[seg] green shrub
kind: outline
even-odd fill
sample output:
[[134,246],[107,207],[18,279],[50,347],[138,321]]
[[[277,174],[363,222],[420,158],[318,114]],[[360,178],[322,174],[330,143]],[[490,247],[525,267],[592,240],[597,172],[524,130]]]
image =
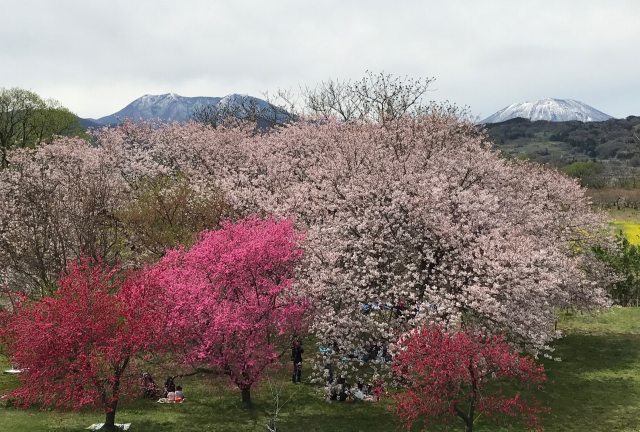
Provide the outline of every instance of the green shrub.
[[611,267],[621,278],[613,284],[610,294],[615,303],[623,306],[638,305],[640,302],[640,246],[631,243],[627,237],[621,231],[617,234],[615,246],[611,249],[601,248],[596,248],[595,252],[597,256]]

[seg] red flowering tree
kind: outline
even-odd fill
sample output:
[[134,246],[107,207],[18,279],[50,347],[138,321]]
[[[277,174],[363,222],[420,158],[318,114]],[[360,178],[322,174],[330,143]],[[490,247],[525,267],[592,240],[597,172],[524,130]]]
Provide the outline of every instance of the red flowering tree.
[[450,421],[457,416],[463,420],[466,432],[472,432],[474,421],[480,413],[490,418],[500,415],[525,418],[532,429],[540,429],[537,416],[543,408],[521,394],[519,388],[540,387],[545,380],[544,367],[536,365],[532,358],[518,355],[500,336],[485,337],[460,331],[450,334],[438,327],[419,328],[400,340],[398,354],[394,357],[393,371],[405,388],[394,396],[396,412],[408,430],[420,422],[425,428],[429,423]]
[[116,411],[121,394],[127,390],[127,383],[131,377],[126,374],[127,368],[135,360],[135,356],[153,348],[161,330],[158,325],[163,303],[160,292],[147,282],[144,274],[132,275],[126,278],[115,268],[85,258],[69,264],[66,274],[59,281],[59,288],[55,295],[35,302],[25,301],[16,306],[2,335],[12,361],[24,370],[19,376],[23,385],[13,393],[21,406],[37,405],[78,409],[87,406],[102,406],[106,414],[105,429],[114,429]]
[[226,223],[221,230],[205,232],[197,243],[188,251],[178,250],[169,251],[153,272],[159,284],[166,288],[172,310],[168,322],[174,341],[180,341],[185,349],[187,364],[205,364],[221,371],[241,390],[244,405],[251,405],[250,390],[269,366],[273,365],[289,344],[292,336],[301,331],[307,302],[295,292],[293,282],[295,267],[303,254],[298,244],[302,236],[296,232],[290,220],[282,220],[249,218],[235,223]]

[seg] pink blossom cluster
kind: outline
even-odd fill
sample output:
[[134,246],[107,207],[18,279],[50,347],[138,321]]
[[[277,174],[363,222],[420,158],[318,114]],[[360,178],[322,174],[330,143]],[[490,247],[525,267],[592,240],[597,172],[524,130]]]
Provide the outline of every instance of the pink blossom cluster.
[[187,350],[186,362],[195,365],[206,364],[226,375],[246,394],[263,375],[266,369],[278,361],[281,347],[288,347],[293,336],[305,333],[304,320],[308,303],[301,293],[294,291],[295,268],[303,253],[298,244],[302,237],[295,231],[291,221],[283,220],[249,218],[233,224],[227,223],[220,230],[203,233],[197,243],[187,251],[181,249],[168,251],[164,258],[150,269],[149,276],[165,289],[170,312],[166,319],[169,337],[177,345]]
[[136,362],[138,354],[158,349],[163,330],[157,317],[167,314],[161,291],[141,274],[123,275],[118,269],[84,257],[79,261],[70,262],[66,275],[59,280],[56,294],[34,302],[24,298],[4,320],[4,325],[0,332],[0,340],[6,344],[12,361],[23,369],[19,376],[22,385],[12,393],[21,407],[35,404],[76,409],[96,405],[103,407],[106,413],[115,413],[121,395],[137,391],[130,383],[138,381],[138,375],[132,374],[130,364]]
[[393,372],[405,385],[403,390],[392,396],[396,402],[395,409],[407,430],[413,430],[413,425],[420,424],[425,428],[434,423],[447,423],[458,417],[465,423],[465,431],[472,431],[474,422],[480,416],[491,419],[500,416],[525,419],[530,429],[541,430],[537,416],[545,410],[523,390],[540,388],[546,380],[543,366],[538,366],[532,358],[521,356],[500,336],[485,337],[481,335],[460,331],[449,334],[437,327],[422,327],[411,332],[399,341],[400,349],[394,360]]
[[423,324],[437,323],[453,330],[469,323],[495,334],[504,334],[515,343],[532,352],[544,351],[555,334],[554,321],[558,308],[607,306],[607,271],[591,254],[591,245],[607,241],[608,231],[603,216],[593,211],[584,191],[572,180],[554,170],[526,162],[502,159],[475,126],[448,116],[433,115],[419,118],[401,119],[383,126],[369,123],[327,123],[291,126],[251,142],[252,180],[249,189],[240,183],[231,192],[248,207],[255,206],[270,214],[295,215],[297,223],[307,230],[306,257],[299,281],[317,302],[312,331],[335,367],[348,374],[366,359],[371,366],[385,369],[391,344],[403,333]]

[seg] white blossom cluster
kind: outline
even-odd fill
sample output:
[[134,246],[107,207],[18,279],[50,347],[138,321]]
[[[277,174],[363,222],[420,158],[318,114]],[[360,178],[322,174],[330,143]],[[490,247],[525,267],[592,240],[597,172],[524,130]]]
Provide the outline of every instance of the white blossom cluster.
[[317,307],[312,329],[325,353],[316,366],[321,374],[329,357],[333,368],[348,373],[363,368],[372,372],[385,367],[394,343],[402,333],[425,323],[438,323],[450,328],[473,325],[492,333],[506,334],[515,343],[532,352],[548,349],[548,342],[555,336],[554,319],[559,307],[589,307],[606,305],[606,271],[590,252],[593,243],[606,241],[607,231],[603,218],[591,210],[587,197],[576,183],[558,172],[530,163],[503,160],[490,148],[474,126],[446,116],[434,116],[401,120],[387,125],[326,123],[312,126],[293,126],[264,138],[257,149],[252,149],[254,173],[251,188],[242,192],[265,213],[294,215],[307,232],[307,261],[299,274]]

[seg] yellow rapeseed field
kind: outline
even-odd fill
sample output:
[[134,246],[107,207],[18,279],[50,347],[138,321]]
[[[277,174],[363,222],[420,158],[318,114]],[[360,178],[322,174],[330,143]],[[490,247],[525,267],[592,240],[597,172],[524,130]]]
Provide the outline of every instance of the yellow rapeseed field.
[[611,222],[611,223],[617,230],[621,230],[631,244],[638,245],[640,244],[640,222],[616,220]]

